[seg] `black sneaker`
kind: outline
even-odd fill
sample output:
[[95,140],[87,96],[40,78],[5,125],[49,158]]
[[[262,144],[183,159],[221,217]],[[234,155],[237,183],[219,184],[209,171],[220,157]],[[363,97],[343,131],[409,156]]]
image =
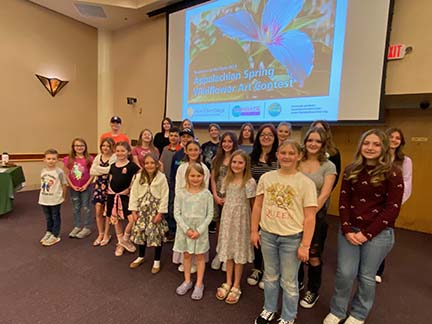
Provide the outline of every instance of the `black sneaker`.
[[247,279],[247,283],[252,286],[254,286],[258,284],[261,281],[262,277],[262,271],[261,271],[257,269],[252,269],[252,270],[250,274]]
[[274,312],[270,312],[264,309],[263,309],[259,316],[256,318],[254,323],[257,324],[267,324],[271,322],[275,319],[276,315],[276,313]]
[[216,233],[216,222],[212,221],[211,222],[209,225],[208,230],[209,228],[209,233],[212,234]]
[[300,306],[303,306],[301,307],[309,309],[311,308],[315,305],[319,298],[320,297],[319,294],[311,292],[312,291],[307,291],[305,294],[305,295],[301,301],[300,302]]

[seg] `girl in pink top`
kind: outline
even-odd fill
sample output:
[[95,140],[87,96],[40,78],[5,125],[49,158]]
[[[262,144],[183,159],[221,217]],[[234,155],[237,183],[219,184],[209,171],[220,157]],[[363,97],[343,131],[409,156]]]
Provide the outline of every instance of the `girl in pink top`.
[[145,129],[140,132],[137,144],[132,150],[132,154],[133,160],[140,168],[143,168],[143,159],[146,154],[150,153],[154,154],[158,159],[159,157],[159,153],[158,149],[154,146],[153,141],[153,136],[152,132],[148,129]]
[[[69,238],[84,238],[91,234],[90,226],[91,224],[91,213],[90,204],[91,190],[89,187],[93,177],[90,176],[90,169],[92,164],[93,158],[89,155],[86,142],[80,138],[75,138],[72,142],[70,155],[65,157],[63,161],[67,180],[70,188],[70,193],[73,209],[74,228],[72,230],[69,234]],[[84,212],[84,227],[81,227],[81,208]]]

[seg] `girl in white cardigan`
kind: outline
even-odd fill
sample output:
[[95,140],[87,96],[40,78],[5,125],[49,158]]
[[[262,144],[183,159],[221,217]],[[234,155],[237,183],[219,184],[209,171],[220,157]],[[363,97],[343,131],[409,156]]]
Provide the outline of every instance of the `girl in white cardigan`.
[[130,268],[134,269],[141,265],[144,261],[146,246],[156,247],[152,271],[154,275],[160,271],[160,260],[162,249],[162,245],[165,240],[165,234],[168,230],[167,223],[162,214],[167,213],[168,205],[168,185],[166,177],[163,173],[159,171],[159,162],[156,156],[151,153],[147,153],[143,159],[143,169],[137,175],[133,183],[130,195],[129,208],[135,223],[132,229],[131,241],[138,245],[139,256],[130,264]]

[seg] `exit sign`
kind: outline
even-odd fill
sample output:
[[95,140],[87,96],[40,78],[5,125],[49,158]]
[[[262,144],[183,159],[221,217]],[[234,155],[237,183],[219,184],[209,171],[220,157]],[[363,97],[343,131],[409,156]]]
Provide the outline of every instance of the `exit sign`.
[[389,60],[393,60],[400,59],[404,58],[404,57],[406,53],[406,45],[404,44],[395,44],[389,46],[387,59]]

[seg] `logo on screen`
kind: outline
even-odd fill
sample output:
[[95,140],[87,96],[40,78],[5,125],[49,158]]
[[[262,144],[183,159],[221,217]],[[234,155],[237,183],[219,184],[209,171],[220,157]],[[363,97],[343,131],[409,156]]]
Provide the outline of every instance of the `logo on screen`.
[[260,106],[248,106],[242,107],[238,105],[235,105],[232,109],[232,114],[234,117],[247,116],[259,116],[261,111]]
[[241,115],[241,107],[238,105],[237,105],[233,107],[232,110],[232,115],[235,117],[240,117]]
[[194,113],[194,109],[190,107],[187,109],[187,114],[189,118],[193,117]]
[[282,108],[280,104],[278,103],[273,103],[268,107],[268,111],[270,115],[270,116],[275,117],[279,115],[280,115]]

